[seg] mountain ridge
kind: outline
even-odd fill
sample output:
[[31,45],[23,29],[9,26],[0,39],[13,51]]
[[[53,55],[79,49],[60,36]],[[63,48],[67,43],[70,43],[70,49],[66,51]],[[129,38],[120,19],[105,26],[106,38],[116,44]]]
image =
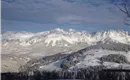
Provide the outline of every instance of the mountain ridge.
[[[21,43],[21,45],[26,46],[37,43],[41,42],[45,42],[46,46],[52,45],[51,46],[53,47],[57,45],[58,44],[59,44],[62,46],[68,46],[69,44],[82,43],[88,43],[89,45],[96,44],[98,42],[104,42],[102,43],[108,42],[110,41],[119,43],[130,44],[130,36],[128,32],[121,30],[112,30],[102,31],[91,33],[89,33],[86,31],[79,32],[73,29],[69,29],[68,31],[64,31],[63,29],[58,28],[53,30],[41,32],[36,33],[26,32],[6,32],[2,33],[2,39],[3,43],[7,43],[13,41],[15,41]],[[66,45],[62,45],[63,44],[65,44],[61,42],[66,41],[67,43]]]

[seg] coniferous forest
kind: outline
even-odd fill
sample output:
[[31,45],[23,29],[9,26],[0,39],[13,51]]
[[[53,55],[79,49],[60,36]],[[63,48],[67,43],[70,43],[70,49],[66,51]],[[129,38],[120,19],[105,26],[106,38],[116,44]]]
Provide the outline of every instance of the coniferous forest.
[[102,70],[98,71],[92,70],[91,71],[87,69],[82,69],[79,71],[72,72],[66,71],[51,71],[53,72],[45,71],[39,72],[39,71],[27,73],[26,72],[16,73],[2,73],[1,76],[1,80],[47,80],[51,79],[55,80],[53,79],[57,80],[72,79],[72,80],[75,79],[80,80],[78,79],[83,80],[130,80],[130,70],[124,70],[126,71],[118,70],[119,71],[115,70]]

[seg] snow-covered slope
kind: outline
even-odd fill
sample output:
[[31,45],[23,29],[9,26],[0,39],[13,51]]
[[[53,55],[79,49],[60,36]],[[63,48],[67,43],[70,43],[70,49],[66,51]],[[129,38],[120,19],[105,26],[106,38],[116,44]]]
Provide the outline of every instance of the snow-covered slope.
[[[92,66],[103,66],[107,68],[119,68],[130,69],[130,63],[129,56],[130,58],[129,52],[115,51],[106,50],[94,49],[95,50],[90,50],[83,53],[81,54],[80,52],[78,56],[73,54],[74,55],[68,55],[68,57],[65,57],[61,59],[54,61],[48,62],[47,61],[45,65],[44,62],[44,57],[43,60],[38,60],[30,63],[34,63],[32,64],[28,63],[24,66],[19,69],[22,71],[38,71],[36,70],[43,71],[56,71],[54,70],[62,71],[60,70],[77,71],[79,69],[86,68]],[[118,57],[111,57],[109,58],[114,59],[113,61],[109,60],[107,61],[103,61],[101,58],[105,56],[110,56],[108,55],[116,56]],[[49,59],[52,60],[54,59]]]
[[46,46],[50,46],[49,45],[53,47],[53,46],[57,46],[58,43],[61,46],[66,46],[66,47],[72,44],[81,43],[86,43],[90,45],[92,44],[96,44],[98,42],[104,42],[102,43],[109,42],[117,42],[121,43],[130,44],[130,37],[127,32],[120,30],[116,30],[102,31],[94,33],[91,34],[84,31],[80,32],[74,31],[76,30],[70,29],[69,31],[65,31],[62,29],[57,28],[57,29],[49,31],[40,32],[36,33],[24,32],[5,32],[2,34],[2,38],[3,44],[6,44],[10,42],[14,41],[19,44],[23,46],[25,45],[25,46],[33,44],[40,42],[44,42]]
[[[101,47],[98,45],[94,45],[78,51],[74,52],[73,52],[70,54],[59,54],[51,56],[41,58],[36,60],[32,60],[30,61],[25,65],[20,68],[20,71],[35,71],[39,70],[42,71],[46,70],[51,71],[57,70],[59,71],[63,70],[72,71],[77,71],[77,69],[86,68],[92,66],[103,66],[107,68],[126,68],[130,69],[130,47],[129,45],[125,45],[117,43],[115,44],[102,44]],[[119,47],[122,46],[124,47]],[[116,46],[113,46],[114,45]]]

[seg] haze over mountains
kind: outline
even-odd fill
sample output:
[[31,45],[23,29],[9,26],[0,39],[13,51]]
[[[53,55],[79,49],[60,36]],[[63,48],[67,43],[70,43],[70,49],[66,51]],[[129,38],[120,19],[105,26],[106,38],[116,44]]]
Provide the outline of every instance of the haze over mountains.
[[[2,34],[2,71],[5,72],[16,72],[21,71],[28,70],[28,68],[34,70],[48,70],[49,67],[54,67],[50,70],[63,70],[61,69],[68,70],[74,70],[82,67],[83,68],[90,66],[104,65],[107,67],[118,67],[123,65],[123,67],[127,68],[125,67],[130,68],[129,62],[130,60],[130,52],[129,54],[130,48],[130,36],[128,32],[121,30],[115,30],[101,31],[93,33],[89,33],[85,31],[79,32],[72,29],[67,30],[69,31],[65,31],[62,29],[56,28],[58,29],[53,30],[35,33],[29,32],[14,32],[10,31],[4,32]],[[111,57],[111,53],[112,57],[116,56],[113,61],[109,61],[111,60],[105,58],[105,60],[101,57],[110,56]],[[123,57],[122,61],[119,61],[115,58],[119,58],[120,60],[120,56]],[[113,55],[113,54],[117,54],[115,55]],[[58,58],[55,57],[58,56]],[[47,58],[45,57],[48,56]],[[48,57],[50,56],[51,58]]]

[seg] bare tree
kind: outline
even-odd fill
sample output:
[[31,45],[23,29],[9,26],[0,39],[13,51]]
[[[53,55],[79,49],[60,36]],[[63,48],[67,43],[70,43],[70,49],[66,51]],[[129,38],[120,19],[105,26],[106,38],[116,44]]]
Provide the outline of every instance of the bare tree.
[[126,14],[126,19],[125,17],[126,24],[130,25],[130,0],[121,0],[121,2],[117,4],[116,2],[116,5],[120,10],[121,11]]

